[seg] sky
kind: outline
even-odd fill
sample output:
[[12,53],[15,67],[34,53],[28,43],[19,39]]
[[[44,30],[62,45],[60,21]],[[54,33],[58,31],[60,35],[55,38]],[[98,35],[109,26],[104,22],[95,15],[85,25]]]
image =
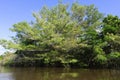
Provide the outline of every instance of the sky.
[[[49,7],[52,7],[58,4],[58,0],[0,0],[0,39],[11,39],[9,38],[15,34],[11,32],[10,33],[9,27],[10,29],[13,25],[13,24],[23,21],[31,22],[31,21],[35,19],[33,18],[32,14],[33,12],[37,12],[45,5]],[[96,8],[97,7],[99,11],[105,15],[109,14],[116,15],[120,17],[120,9],[119,4],[120,6],[120,0],[76,0],[82,5],[89,5],[94,4]],[[77,1],[75,0],[63,0],[64,3],[72,4],[70,3]],[[1,47],[0,48],[0,54],[1,54],[6,51],[6,50]]]

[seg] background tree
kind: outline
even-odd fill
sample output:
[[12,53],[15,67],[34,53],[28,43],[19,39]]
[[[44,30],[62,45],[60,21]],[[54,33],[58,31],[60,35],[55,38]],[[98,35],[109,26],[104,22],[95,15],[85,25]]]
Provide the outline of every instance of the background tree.
[[108,64],[111,66],[112,65],[118,67],[120,66],[119,62],[120,58],[120,47],[119,49],[120,43],[119,44],[120,40],[120,32],[119,34],[120,30],[120,27],[119,29],[120,25],[120,20],[118,16],[116,16],[108,15],[108,16],[104,18],[103,23],[103,29],[102,33],[104,37],[103,40],[104,38],[104,42],[106,42],[106,44],[103,48],[103,49],[106,55],[107,53],[107,56],[106,56],[108,60]]

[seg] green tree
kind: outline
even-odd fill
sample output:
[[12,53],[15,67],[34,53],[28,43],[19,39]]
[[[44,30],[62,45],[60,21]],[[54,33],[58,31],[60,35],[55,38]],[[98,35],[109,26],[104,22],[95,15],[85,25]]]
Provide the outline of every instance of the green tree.
[[[93,50],[98,42],[100,42],[99,36],[99,32],[97,32],[97,30],[101,24],[101,19],[102,21],[103,16],[94,5],[86,6],[81,5],[78,3],[74,3],[70,6],[65,4],[59,3],[58,5],[52,8],[43,7],[38,13],[33,13],[34,18],[35,16],[36,21],[32,23],[22,22],[12,25],[14,26],[10,29],[12,32],[16,32],[16,35],[12,37],[13,41],[9,41],[3,40],[0,41],[1,45],[9,49],[15,49],[18,51],[32,51],[31,55],[32,54],[36,52],[34,51],[48,51],[41,54],[42,53],[40,53],[31,57],[29,55],[25,55],[25,60],[27,56],[27,60],[29,57],[34,59],[39,58],[39,60],[43,61],[43,63],[48,64],[59,62],[65,65],[73,64],[74,63],[78,63],[81,67],[84,63],[84,66],[89,66],[89,62],[91,62],[95,55],[94,53],[93,55]],[[97,52],[96,50],[95,54]],[[22,52],[18,53],[21,54],[21,53]]]
[[119,61],[120,55],[119,57],[120,53],[120,47],[119,49],[120,43],[120,35],[119,37],[120,33],[119,30],[120,32],[119,26],[120,28],[120,20],[118,16],[115,16],[109,15],[103,19],[103,25],[101,34],[103,42],[106,43],[102,48],[102,49],[104,52],[106,56],[108,63],[107,63],[109,68],[109,66],[112,66],[113,67],[117,65],[118,66],[120,66]]
[[103,26],[103,33],[102,31],[104,38],[104,40],[109,44],[107,44],[109,48],[107,48],[106,54],[108,54],[112,52],[120,51],[118,46],[120,45],[119,40],[120,42],[120,35],[119,37],[120,33],[119,30],[120,32],[119,26],[120,28],[120,19],[116,16],[108,15],[108,16],[104,18],[103,23],[104,23]]

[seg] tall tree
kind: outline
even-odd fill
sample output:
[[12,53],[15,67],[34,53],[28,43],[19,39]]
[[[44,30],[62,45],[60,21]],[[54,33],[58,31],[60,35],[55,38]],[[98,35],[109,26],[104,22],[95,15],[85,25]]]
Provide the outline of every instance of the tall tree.
[[[60,55],[56,55],[61,62],[62,63],[81,62],[80,61],[87,64],[92,60],[92,51],[91,49],[98,43],[98,34],[97,30],[101,24],[101,20],[103,16],[94,5],[86,6],[81,5],[78,3],[74,3],[71,5],[70,6],[65,4],[59,3],[58,5],[52,8],[44,7],[37,13],[33,13],[34,18],[35,16],[36,21],[30,24],[26,22],[21,22],[13,25],[13,26],[10,30],[17,33],[16,34],[16,35],[12,37],[13,41],[7,42],[9,41],[1,40],[1,44],[7,48],[12,48],[18,50],[27,51],[33,51],[44,50],[42,51],[48,50],[50,54],[43,58],[48,63],[54,59],[55,57],[53,59],[52,53],[58,52],[57,53]],[[84,60],[80,59],[81,55],[82,57],[86,57]]]

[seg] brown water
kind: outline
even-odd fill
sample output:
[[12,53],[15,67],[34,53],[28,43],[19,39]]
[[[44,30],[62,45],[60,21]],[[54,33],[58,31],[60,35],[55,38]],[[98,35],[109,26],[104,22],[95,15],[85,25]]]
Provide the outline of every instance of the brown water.
[[0,80],[120,80],[120,70],[114,70],[100,69],[94,70],[96,69],[71,69],[55,68],[10,68],[0,67]]

